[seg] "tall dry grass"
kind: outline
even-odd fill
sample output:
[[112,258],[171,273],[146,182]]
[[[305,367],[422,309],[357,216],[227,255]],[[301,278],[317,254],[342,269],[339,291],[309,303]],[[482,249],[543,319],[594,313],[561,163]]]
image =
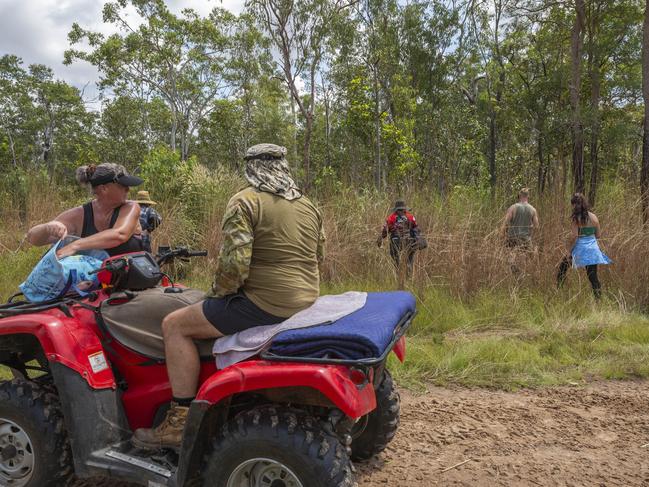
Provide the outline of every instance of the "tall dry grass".
[[[513,252],[504,246],[500,229],[505,211],[515,198],[504,198],[494,201],[469,188],[457,188],[443,199],[427,187],[407,194],[388,194],[344,188],[333,194],[311,196],[322,210],[327,238],[327,253],[323,279],[334,285],[344,282],[377,282],[384,286],[397,287],[397,280],[386,245],[379,249],[375,240],[396,198],[405,198],[428,241],[428,248],[416,254],[413,276],[407,285],[414,290],[422,292],[430,288],[443,289],[456,299],[468,299],[482,292],[501,292],[515,297],[519,290],[533,291],[549,297],[556,295],[556,267],[566,253],[570,229],[569,197],[557,194],[533,195],[531,201],[538,211],[542,228],[534,237],[535,250],[529,253]],[[210,250],[209,265],[202,264],[196,269],[198,278],[207,279],[214,266],[220,243],[220,222],[227,199],[245,184],[237,175],[221,171],[211,171],[199,166],[177,186],[169,188],[157,181],[148,183],[164,222],[155,233],[154,244],[181,244]],[[602,189],[596,209],[603,229],[602,247],[615,263],[611,266],[600,266],[599,273],[605,295],[623,308],[649,309],[649,243],[640,219],[639,203],[633,190],[615,184]],[[43,178],[28,182],[25,198],[13,198],[9,189],[0,193],[0,252],[8,252],[19,247],[26,230],[33,224],[49,220],[64,209],[90,198],[82,189],[72,185],[63,187],[51,185]],[[584,271],[570,270],[564,293],[567,300],[591,293]],[[512,263],[520,269],[519,273],[511,272]]]

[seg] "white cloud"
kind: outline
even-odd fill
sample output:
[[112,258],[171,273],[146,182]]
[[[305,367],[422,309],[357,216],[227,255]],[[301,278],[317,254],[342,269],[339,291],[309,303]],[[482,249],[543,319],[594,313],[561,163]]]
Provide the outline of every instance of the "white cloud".
[[[108,34],[115,32],[115,27],[102,23],[102,9],[107,0],[0,0],[0,55],[14,54],[22,58],[25,65],[34,64],[43,64],[52,68],[56,77],[80,88],[88,85],[87,93],[95,93],[94,84],[98,78],[97,70],[87,63],[77,62],[70,66],[62,65],[64,51],[69,47],[67,35],[74,21],[79,23],[83,28]],[[167,4],[172,12],[177,13],[186,8],[192,8],[202,15],[207,15],[214,7],[221,7],[239,14],[243,9],[243,0],[168,0]],[[129,16],[133,17],[136,15],[131,8]]]

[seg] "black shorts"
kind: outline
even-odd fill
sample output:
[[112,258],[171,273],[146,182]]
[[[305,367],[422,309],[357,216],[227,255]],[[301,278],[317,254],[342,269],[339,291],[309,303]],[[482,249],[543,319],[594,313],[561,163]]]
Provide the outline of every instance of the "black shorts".
[[230,335],[255,326],[269,325],[279,323],[287,318],[278,317],[266,312],[258,307],[242,292],[225,296],[221,298],[211,297],[204,299],[202,308],[203,313],[207,320],[220,332],[224,335]]

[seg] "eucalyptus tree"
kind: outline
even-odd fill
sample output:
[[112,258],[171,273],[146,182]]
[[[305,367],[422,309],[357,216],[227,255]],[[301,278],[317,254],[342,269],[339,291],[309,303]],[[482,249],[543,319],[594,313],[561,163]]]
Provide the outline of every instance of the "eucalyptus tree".
[[27,73],[21,66],[22,60],[16,56],[7,54],[0,58],[0,133],[6,140],[6,146],[9,152],[11,165],[15,168],[20,164],[22,157],[21,133],[24,129],[24,125],[32,108],[32,103],[28,93],[26,81]]
[[[104,22],[114,25],[120,32],[109,36],[83,29],[79,24],[74,23],[68,37],[72,47],[86,42],[90,49],[72,48],[66,51],[64,61],[67,65],[79,59],[97,66],[100,73],[99,86],[101,90],[148,100],[158,98],[164,100],[171,113],[170,144],[173,151],[179,146],[182,159],[187,159],[191,138],[199,124],[214,108],[214,99],[228,96],[232,88],[230,66],[231,31],[236,17],[226,10],[215,8],[207,19],[187,8],[179,17],[170,12],[163,0],[119,0],[105,4],[103,11]],[[130,5],[134,8],[142,20],[141,24],[130,23],[125,12]]]
[[[511,9],[516,8],[516,2],[508,0],[480,1],[468,2],[467,9],[468,35],[472,40],[475,50],[472,57],[469,61],[477,62],[477,66],[470,66],[469,71],[474,71],[474,76],[470,80],[470,89],[464,86],[464,92],[468,101],[486,112],[486,116],[489,133],[485,152],[488,166],[489,182],[492,196],[494,197],[498,180],[498,149],[501,144],[500,133],[503,124],[500,115],[507,83],[507,46],[504,42],[511,24]],[[476,67],[480,69],[475,73]]]
[[[642,12],[638,0],[620,0],[613,2],[602,0],[594,0],[586,4],[585,13],[585,48],[587,71],[587,86],[590,85],[590,92],[586,123],[589,141],[589,163],[590,174],[589,199],[591,204],[595,204],[600,174],[600,165],[599,156],[601,148],[602,114],[604,108],[601,103],[608,98],[608,93],[616,88],[614,83],[621,81],[616,75],[617,67],[625,66],[630,67],[637,63],[637,52],[641,49],[640,30]],[[634,104],[633,99],[629,100],[621,97],[616,102],[621,105]]]
[[302,149],[302,161],[307,187],[311,182],[311,146],[314,116],[317,104],[316,96],[318,77],[329,36],[331,24],[335,21],[335,17],[355,3],[358,0],[247,0],[246,5],[254,14],[265,32],[269,37],[277,54],[279,69],[278,75],[285,82],[291,98],[297,107],[304,123],[304,131]]
[[0,60],[0,129],[7,139],[12,167],[26,166],[29,162],[34,167],[45,167],[52,179],[57,168],[57,164],[66,162],[73,163],[78,155],[79,151],[92,144],[95,116],[87,111],[78,89],[54,78],[52,70],[44,65],[34,64],[24,69],[20,58],[10,55],[5,55]]

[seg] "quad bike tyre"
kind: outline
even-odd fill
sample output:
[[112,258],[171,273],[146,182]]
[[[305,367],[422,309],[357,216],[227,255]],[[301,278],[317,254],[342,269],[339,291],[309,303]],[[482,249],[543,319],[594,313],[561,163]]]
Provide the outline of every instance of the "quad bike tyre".
[[54,487],[65,485],[73,475],[72,458],[59,401],[54,388],[47,384],[40,385],[30,381],[18,379],[0,384],[0,485],[14,487]]
[[324,431],[316,419],[299,410],[283,407],[261,406],[239,414],[226,424],[214,439],[211,453],[206,457],[203,478],[203,487],[350,487],[354,485],[350,461],[345,448],[336,437]]
[[369,414],[360,418],[352,430],[351,458],[356,461],[366,460],[383,451],[394,437],[398,428],[400,411],[400,399],[389,371],[385,368],[382,382],[375,392],[376,396],[377,407]]

